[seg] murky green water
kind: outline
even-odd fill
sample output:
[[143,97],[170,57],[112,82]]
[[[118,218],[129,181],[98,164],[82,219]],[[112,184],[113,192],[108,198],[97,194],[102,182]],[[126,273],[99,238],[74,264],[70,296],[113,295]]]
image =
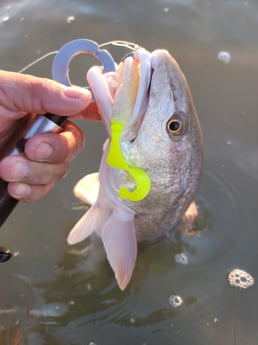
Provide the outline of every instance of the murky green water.
[[[257,321],[258,317],[257,299],[258,291],[257,285],[242,291],[230,287],[226,279],[228,272],[237,267],[247,270],[257,281],[258,227],[258,111],[258,1],[159,0],[101,1],[66,0],[10,1],[2,0],[0,4],[0,68],[15,71],[47,52],[58,49],[72,39],[84,37],[103,42],[115,39],[134,41],[150,50],[157,48],[166,48],[175,56],[188,78],[199,114],[205,138],[205,163],[201,185],[197,197],[201,212],[201,230],[195,238],[178,235],[172,243],[164,240],[151,246],[141,248],[132,282],[124,293],[119,291],[99,243],[94,241],[71,247],[66,244],[66,237],[71,227],[83,213],[72,193],[73,184],[82,176],[98,169],[105,134],[101,124],[78,122],[87,135],[87,148],[73,163],[70,175],[56,186],[55,190],[45,199],[34,205],[19,204],[15,211],[1,229],[1,242],[17,251],[17,256],[1,266],[0,295],[0,344],[7,345],[95,345],[133,344],[138,345],[174,344],[185,345],[253,345],[258,343]],[[48,58],[31,69],[32,74],[49,77],[52,59]],[[180,295],[185,302],[177,310],[170,305],[169,297],[173,294]],[[186,266],[175,263],[175,255],[181,252],[187,255],[189,262]],[[230,52],[231,60],[227,64],[217,59],[220,51]],[[79,71],[84,72],[84,63],[79,60]],[[68,16],[75,16],[69,24]]]

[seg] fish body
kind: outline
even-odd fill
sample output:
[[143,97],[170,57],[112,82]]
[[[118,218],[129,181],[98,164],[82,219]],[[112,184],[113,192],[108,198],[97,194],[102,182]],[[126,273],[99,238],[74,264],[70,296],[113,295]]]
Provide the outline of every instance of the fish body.
[[[109,138],[104,146],[99,175],[88,176],[81,193],[93,205],[74,227],[68,237],[68,243],[73,244],[82,240],[95,232],[101,237],[108,259],[115,274],[119,287],[124,290],[130,280],[137,256],[137,241],[155,240],[173,230],[180,221],[192,201],[198,185],[202,163],[202,133],[189,87],[182,71],[171,55],[166,50],[155,50],[152,54],[141,48],[120,64],[112,83],[95,69],[89,73],[88,79],[101,115],[106,126]],[[113,160],[120,154],[123,162],[111,164],[111,152],[115,139],[120,144],[120,151],[115,153]],[[122,123],[123,128],[118,139],[112,137],[111,123]],[[147,192],[137,200],[132,195],[146,183],[150,185]],[[87,191],[93,184],[93,178],[98,186],[92,198]],[[128,198],[121,197],[121,188],[127,191]],[[139,178],[138,169],[144,175]],[[148,182],[141,182],[146,177]]]

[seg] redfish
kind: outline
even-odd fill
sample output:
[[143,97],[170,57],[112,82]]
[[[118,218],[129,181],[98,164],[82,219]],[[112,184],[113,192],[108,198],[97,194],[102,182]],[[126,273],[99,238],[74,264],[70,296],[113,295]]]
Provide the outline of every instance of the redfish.
[[95,232],[101,237],[109,263],[113,270],[120,289],[125,289],[131,279],[137,256],[137,242],[155,240],[174,230],[193,200],[199,182],[203,155],[202,133],[190,90],[185,77],[177,63],[166,50],[156,50],[151,53],[141,47],[122,61],[114,75],[103,75],[99,67],[93,67],[88,73],[87,77],[109,137],[104,146],[99,173],[86,176],[75,188],[76,195],[93,205],[73,228],[68,237],[68,244],[74,244],[83,240]]

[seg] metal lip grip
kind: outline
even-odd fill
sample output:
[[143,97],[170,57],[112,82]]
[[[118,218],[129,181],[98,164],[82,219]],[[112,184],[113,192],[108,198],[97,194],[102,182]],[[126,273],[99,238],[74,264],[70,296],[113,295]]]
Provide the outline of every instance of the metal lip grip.
[[[80,54],[87,54],[94,57],[103,65],[104,73],[114,71],[116,67],[112,56],[105,50],[100,50],[98,45],[96,42],[86,39],[79,39],[68,42],[60,49],[53,60],[52,69],[52,78],[58,82],[68,86],[72,85],[69,78],[69,64],[74,57]],[[20,134],[17,138],[17,141],[14,147],[10,147],[9,155],[17,155],[23,152],[26,141],[34,135],[50,132],[60,132],[65,121],[66,117],[48,113],[47,114],[38,116],[35,121],[26,128],[22,128]],[[0,226],[2,226],[17,204],[18,200],[9,196],[7,189],[8,183],[0,178]],[[10,250],[0,245],[0,262],[8,261],[13,256]]]
[[99,45],[95,42],[91,40],[87,39],[76,39],[65,44],[58,52],[55,57],[53,61],[52,68],[52,75],[53,79],[65,85],[70,86],[71,84],[69,77],[69,66],[72,59],[77,56],[81,54],[87,54],[92,56],[96,58],[102,65],[104,69],[104,73],[115,71],[116,67],[113,59],[110,53],[106,50],[100,50]]

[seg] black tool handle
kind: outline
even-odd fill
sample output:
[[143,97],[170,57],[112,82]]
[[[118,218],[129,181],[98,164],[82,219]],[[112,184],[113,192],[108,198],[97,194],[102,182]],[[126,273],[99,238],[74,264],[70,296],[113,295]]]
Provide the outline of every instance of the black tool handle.
[[2,179],[0,179],[0,226],[2,226],[2,225],[6,220],[17,204],[18,202],[18,200],[10,196],[7,191],[8,182],[7,182]]

